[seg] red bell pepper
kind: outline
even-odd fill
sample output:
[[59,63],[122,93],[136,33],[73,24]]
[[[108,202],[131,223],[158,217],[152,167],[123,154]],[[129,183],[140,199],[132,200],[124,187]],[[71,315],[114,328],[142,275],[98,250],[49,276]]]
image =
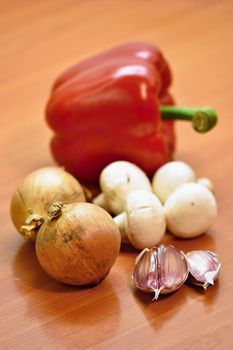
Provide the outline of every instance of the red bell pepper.
[[157,168],[172,158],[175,144],[175,137],[172,119],[182,119],[193,120],[194,127],[201,132],[208,130],[216,123],[216,114],[210,107],[201,110],[173,107],[173,100],[168,92],[168,88],[171,82],[171,74],[168,65],[159,49],[155,45],[142,42],[136,42],[118,46],[83,61],[77,64],[66,71],[55,81],[47,106],[46,113],[47,122],[55,132],[51,145],[53,156],[57,162],[79,178],[93,181],[97,180],[102,169],[108,164],[116,160],[127,160],[136,164],[144,170],[148,175],[152,175]]

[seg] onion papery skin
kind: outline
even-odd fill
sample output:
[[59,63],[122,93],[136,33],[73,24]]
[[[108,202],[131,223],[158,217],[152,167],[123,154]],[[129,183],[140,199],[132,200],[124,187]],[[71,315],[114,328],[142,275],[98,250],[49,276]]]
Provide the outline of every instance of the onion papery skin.
[[119,230],[112,218],[105,210],[91,203],[76,203],[65,205],[62,209],[61,215],[51,220],[46,220],[39,230],[36,241],[36,253],[41,266],[51,277],[60,282],[72,285],[90,285],[97,284],[106,277],[114,263],[119,253],[120,249],[121,238]]
[[83,189],[79,182],[70,174],[61,168],[59,167],[43,167],[28,174],[22,183],[15,192],[12,197],[10,205],[10,213],[12,221],[17,231],[21,233],[26,240],[35,241],[38,229],[38,227],[29,231],[27,237],[22,230],[22,226],[25,226],[27,219],[33,214],[41,216],[43,220],[47,215],[47,211],[50,205],[55,202],[60,201],[66,204],[74,202],[84,202],[86,201]]

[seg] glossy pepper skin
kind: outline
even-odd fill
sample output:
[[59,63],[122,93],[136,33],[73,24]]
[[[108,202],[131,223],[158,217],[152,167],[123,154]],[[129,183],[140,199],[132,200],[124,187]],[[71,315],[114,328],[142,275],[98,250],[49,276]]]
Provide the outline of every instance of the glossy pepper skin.
[[51,145],[52,154],[57,162],[80,179],[92,181],[98,181],[101,170],[109,163],[118,160],[127,160],[136,164],[151,176],[158,167],[171,159],[175,143],[173,120],[163,121],[160,116],[160,105],[172,105],[173,101],[168,91],[171,80],[171,74],[168,65],[159,49],[155,45],[142,42],[132,42],[114,48],[82,61],[61,74],[55,82],[46,109],[46,118],[49,125],[55,132]]

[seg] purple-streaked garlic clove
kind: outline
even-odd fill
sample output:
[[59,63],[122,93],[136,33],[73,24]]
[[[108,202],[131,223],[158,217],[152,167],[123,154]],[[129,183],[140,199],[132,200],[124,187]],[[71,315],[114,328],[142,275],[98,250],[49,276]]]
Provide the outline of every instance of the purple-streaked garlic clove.
[[153,300],[157,300],[160,294],[166,294],[174,291],[180,288],[184,283],[188,276],[188,265],[184,254],[171,245],[162,245],[150,249],[146,248],[140,253],[136,260],[136,264],[133,276],[134,283],[137,288],[145,292],[155,294]]
[[200,286],[202,286],[205,290],[210,284],[214,285],[214,281],[215,281],[218,275],[221,265],[215,253],[207,250],[195,250],[190,252],[186,254],[186,258],[188,265],[189,272],[188,281],[193,284]]

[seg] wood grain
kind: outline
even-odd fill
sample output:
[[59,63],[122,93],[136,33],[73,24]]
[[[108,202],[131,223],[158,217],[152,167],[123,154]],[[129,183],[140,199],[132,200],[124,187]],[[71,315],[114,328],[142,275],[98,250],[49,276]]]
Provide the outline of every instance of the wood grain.
[[[34,1],[25,0],[11,1],[0,0],[0,67],[1,135],[0,139],[1,179],[1,213],[0,260],[1,297],[0,312],[0,349],[142,349],[233,349],[233,325],[232,276],[233,272],[232,197],[233,160],[232,145],[232,123],[233,1],[101,1],[50,0]],[[157,43],[163,50],[172,67],[174,78],[172,92],[181,105],[213,105],[219,112],[219,125],[206,136],[195,134],[188,124],[182,123],[177,124],[177,147],[175,158],[186,161],[196,169],[198,176],[208,176],[214,181],[219,209],[219,214],[216,222],[205,236],[187,241],[165,238],[185,251],[193,249],[210,249],[217,253],[222,263],[221,275],[216,285],[205,292],[187,285],[174,294],[162,298],[157,302],[151,302],[151,296],[135,291],[132,285],[131,276],[137,252],[130,248],[123,248],[117,261],[108,277],[97,287],[92,289],[68,287],[51,280],[41,269],[36,259],[33,246],[25,243],[16,232],[9,218],[9,203],[12,193],[27,173],[34,169],[53,163],[49,149],[51,133],[44,120],[44,108],[52,82],[59,72],[77,60],[115,44],[138,39]]]

